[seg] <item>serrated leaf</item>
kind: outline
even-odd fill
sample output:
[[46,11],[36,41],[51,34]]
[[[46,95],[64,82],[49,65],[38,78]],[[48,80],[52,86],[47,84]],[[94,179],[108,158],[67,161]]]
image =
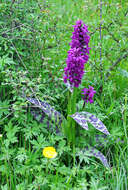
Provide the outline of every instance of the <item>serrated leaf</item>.
[[105,167],[110,168],[109,164],[108,163],[107,159],[100,151],[93,147],[89,146],[87,146],[84,151],[83,149],[82,151],[89,156],[93,156],[99,159]]
[[90,113],[86,112],[76,112],[76,113],[70,116],[71,117],[81,126],[85,129],[88,130],[88,126],[87,122],[91,123],[96,129],[102,132],[107,135],[109,135],[109,133],[106,127],[100,120],[101,119],[99,119],[94,115]]

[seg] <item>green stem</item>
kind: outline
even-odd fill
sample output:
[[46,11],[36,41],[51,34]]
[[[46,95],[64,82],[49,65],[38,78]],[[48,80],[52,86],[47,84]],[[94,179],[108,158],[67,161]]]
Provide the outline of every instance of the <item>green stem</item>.
[[125,136],[127,140],[127,144],[128,144],[128,140],[127,129],[126,130],[127,126],[127,94],[125,97],[125,107],[123,120],[123,124],[124,128]]
[[[10,173],[6,172],[6,177],[8,190],[10,190],[9,179],[9,174]],[[8,163],[6,158],[5,160],[5,165],[8,172]]]
[[77,92],[77,88],[74,87],[73,93],[72,95],[69,91],[68,96],[68,100],[67,115],[67,126],[65,126],[66,135],[68,139],[68,143],[71,148],[71,144],[72,145],[73,155],[73,163],[75,167],[75,138],[76,134],[75,127],[76,124],[75,121],[69,116],[75,113],[76,111],[76,106]]
[[85,107],[85,100],[83,104],[82,111]]
[[[72,136],[73,150],[73,164],[75,167],[75,144],[76,130],[76,124],[74,120],[72,118]],[[76,106],[77,92],[77,88],[74,87],[74,89],[72,97],[72,104],[71,102],[72,108],[72,113],[73,115],[76,111]]]
[[[76,104],[77,92],[77,88],[74,87],[74,91],[73,92],[71,105],[72,107],[72,113],[73,115],[76,111]],[[76,124],[74,120],[72,118],[72,133],[73,137],[72,135],[73,144],[75,144],[75,124]]]
[[68,115],[71,115],[72,111],[71,113],[71,94],[69,90],[68,95],[68,101],[67,114],[67,126],[65,126],[66,130],[65,128],[66,132],[66,135],[68,139],[69,143],[71,143],[72,136],[71,133],[71,117]]
[[50,159],[47,160],[46,169],[46,176],[48,173],[48,168],[50,160]]

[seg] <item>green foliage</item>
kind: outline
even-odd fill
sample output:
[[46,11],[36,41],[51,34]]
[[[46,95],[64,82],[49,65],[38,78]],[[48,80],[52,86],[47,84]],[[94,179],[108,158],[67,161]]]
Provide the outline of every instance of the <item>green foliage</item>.
[[[102,20],[100,20],[100,2],[97,0],[67,0],[49,0],[45,1],[25,0],[2,0],[0,4],[0,96],[0,134],[3,134],[0,138],[0,188],[3,190],[15,189],[20,190],[32,189],[55,190],[65,189],[69,190],[102,189],[127,189],[128,183],[127,175],[128,167],[127,155],[128,153],[127,145],[128,141],[128,124],[127,87],[128,79],[127,74],[128,70],[127,65],[128,45],[127,41],[128,5],[128,1],[112,0],[102,1]],[[28,103],[24,98],[24,94],[35,97],[47,102],[66,117],[67,97],[67,89],[63,83],[62,76],[72,31],[72,26],[79,18],[89,25],[89,29],[91,37],[91,52],[89,62],[85,67],[86,73],[81,84],[81,88],[85,87],[89,84],[93,86],[97,92],[94,104],[86,104],[86,112],[92,113],[96,113],[97,117],[107,126],[111,135],[106,144],[103,138],[100,139],[101,146],[96,141],[95,134],[96,130],[90,127],[90,134],[85,134],[83,130],[77,131],[79,138],[75,140],[79,145],[75,159],[76,160],[75,167],[73,167],[73,156],[64,136],[60,136],[56,135],[56,131],[49,132],[47,128],[47,119],[42,123],[36,122],[31,115]],[[96,145],[103,154],[106,155],[111,166],[111,170],[106,170],[97,159],[91,158],[86,154],[80,153],[81,149],[87,146],[88,142],[92,146]],[[58,154],[57,158],[50,162],[48,176],[45,172],[47,161],[42,155],[42,149],[47,146],[52,146],[56,147]],[[78,109],[82,111],[83,102],[81,100],[81,94],[77,93]],[[100,42],[102,53],[102,64],[100,64]],[[101,26],[102,40],[100,41],[100,22]],[[50,123],[50,126],[56,127],[53,123]]]

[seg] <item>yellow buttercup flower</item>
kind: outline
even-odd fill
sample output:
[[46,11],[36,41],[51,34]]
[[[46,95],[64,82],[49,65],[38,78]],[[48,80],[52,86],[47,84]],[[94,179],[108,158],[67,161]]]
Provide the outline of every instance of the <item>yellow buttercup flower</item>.
[[57,153],[54,147],[46,147],[43,149],[43,153],[44,157],[49,158],[55,158],[57,155]]

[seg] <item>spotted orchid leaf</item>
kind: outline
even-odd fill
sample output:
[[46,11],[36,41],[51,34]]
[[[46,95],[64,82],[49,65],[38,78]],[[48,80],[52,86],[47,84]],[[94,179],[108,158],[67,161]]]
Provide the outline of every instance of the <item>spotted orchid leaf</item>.
[[46,116],[44,112],[43,111],[36,108],[32,109],[32,107],[30,111],[34,118],[40,123],[41,123],[45,120]]
[[105,146],[109,143],[110,144],[114,142],[114,143],[118,143],[122,144],[125,142],[119,138],[116,139],[116,140],[111,137],[108,138],[108,136],[104,134],[96,134],[95,139],[96,142],[95,147],[104,147]]
[[108,163],[107,159],[100,151],[93,147],[89,146],[87,146],[84,151],[83,149],[82,152],[86,155],[90,157],[91,156],[93,156],[100,160],[105,167],[110,168],[109,164]]
[[96,129],[107,135],[109,135],[109,133],[106,127],[100,120],[101,119],[99,119],[94,115],[90,113],[86,112],[76,112],[76,113],[70,116],[71,117],[81,126],[85,129],[88,130],[88,124],[87,124],[88,122],[92,124]]
[[[55,126],[53,122],[52,121],[48,119],[49,118],[45,116],[47,115],[41,110],[38,109],[40,108],[34,108],[36,109],[31,109],[30,111],[34,118],[40,123],[46,122],[47,128],[49,131],[53,131],[53,129],[55,129],[56,133],[56,134],[60,134],[61,132],[56,124],[56,126]],[[56,130],[55,128],[56,127]]]
[[108,137],[107,139],[108,136],[104,134],[99,134],[101,135],[97,134],[95,136],[95,142],[96,140],[95,147],[102,147],[106,146],[109,141]]
[[56,125],[61,126],[62,122],[64,119],[63,115],[57,111],[52,107],[47,102],[35,99],[36,98],[31,98],[27,97],[27,100],[33,104],[37,107],[41,109],[48,117],[49,119],[53,121]]

